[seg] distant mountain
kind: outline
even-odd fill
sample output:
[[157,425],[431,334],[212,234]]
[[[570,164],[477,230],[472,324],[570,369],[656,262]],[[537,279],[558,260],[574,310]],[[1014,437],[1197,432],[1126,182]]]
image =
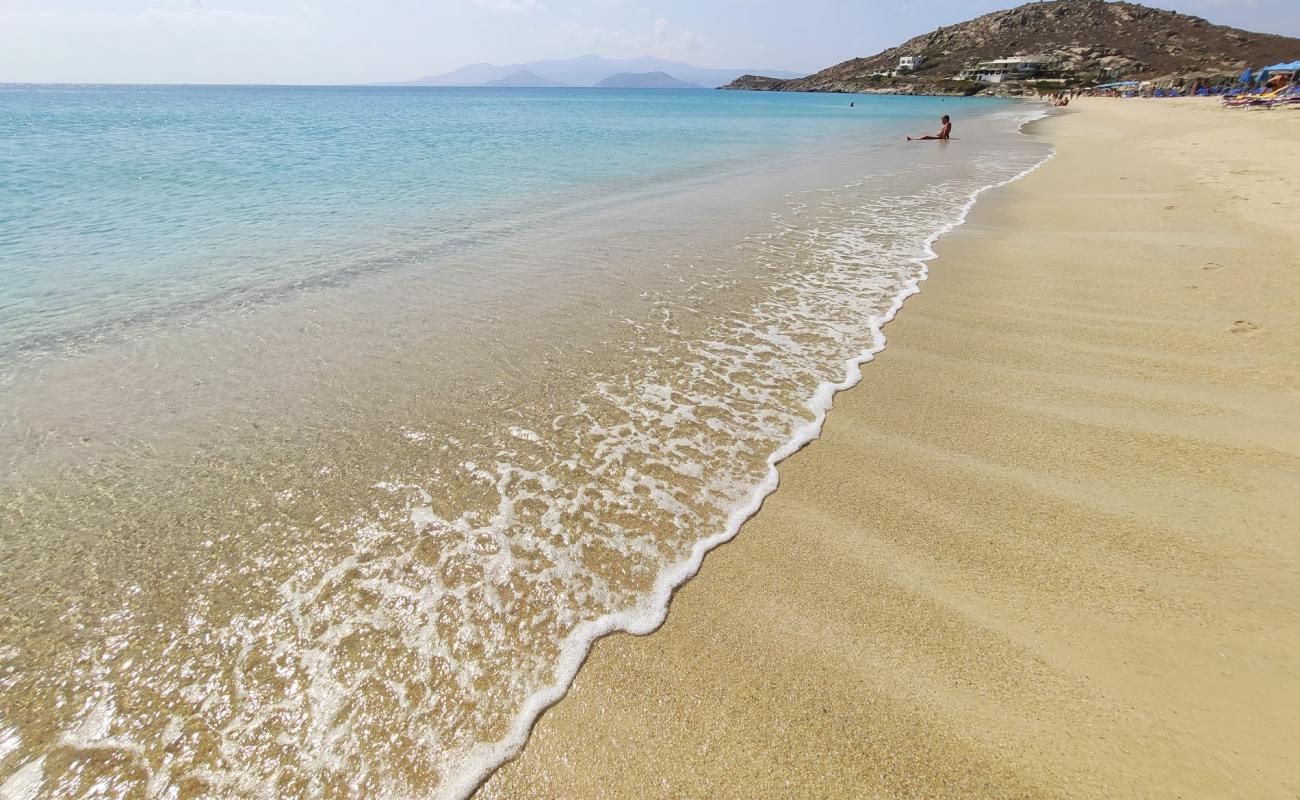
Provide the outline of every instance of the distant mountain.
[[546,87],[561,87],[565,84],[542,77],[529,70],[521,69],[513,72],[501,78],[485,81],[478,85],[496,87],[527,87],[531,88]]
[[[895,91],[948,83],[964,68],[985,60],[1022,55],[1042,56],[1082,78],[1162,78],[1183,75],[1237,74],[1247,65],[1258,67],[1295,58],[1300,52],[1300,39],[1253,32],[1213,24],[1202,18],[1127,2],[1106,2],[1102,0],[1047,0],[992,13],[916,37],[875,55],[847,61],[801,79],[783,80],[776,76],[747,75],[724,88],[794,91],[852,92],[884,87]],[[878,73],[895,68],[901,56],[925,56],[925,62],[918,71],[883,80]]]
[[630,59],[607,59],[593,55],[566,60],[547,60],[501,66],[483,63],[473,64],[451,72],[389,85],[475,86],[502,79],[520,71],[530,72],[537,76],[571,86],[593,86],[609,76],[619,73],[663,72],[685,82],[705,86],[720,86],[748,73],[763,73],[782,80],[801,77],[800,73],[772,70],[703,68],[684,63],[649,57]]
[[595,85],[601,88],[627,88],[662,89],[700,88],[699,85],[680,80],[662,71],[643,73],[620,73],[607,77]]

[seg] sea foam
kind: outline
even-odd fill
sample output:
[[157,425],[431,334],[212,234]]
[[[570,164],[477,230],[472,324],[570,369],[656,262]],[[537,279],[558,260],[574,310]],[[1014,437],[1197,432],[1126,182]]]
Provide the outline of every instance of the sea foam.
[[[337,515],[316,514],[310,490],[271,485],[247,510],[264,514],[252,532],[219,531],[204,539],[213,551],[234,552],[190,585],[184,630],[172,630],[155,653],[138,636],[148,597],[132,597],[101,623],[106,635],[72,656],[68,685],[86,686],[87,697],[59,722],[66,748],[117,754],[104,777],[159,793],[182,779],[202,782],[214,795],[317,796],[329,789],[375,797],[464,797],[522,746],[539,713],[563,696],[595,639],[616,630],[644,635],[661,625],[673,590],[697,572],[706,552],[733,538],[779,483],[777,464],[818,436],[836,393],[860,381],[863,367],[886,345],[883,329],[925,279],[935,240],[961,223],[981,193],[1028,173],[1044,160],[1037,149],[1002,148],[956,167],[937,150],[839,187],[793,192],[767,230],[729,248],[728,258],[753,261],[739,303],[722,302],[740,281],[735,271],[684,266],[676,293],[646,291],[651,312],[626,319],[626,334],[608,343],[617,357],[580,373],[575,390],[544,403],[483,410],[455,437],[414,418],[389,431],[395,474],[362,474],[366,501]],[[75,790],[79,774],[48,774],[44,756],[16,745],[5,762],[5,786]],[[166,714],[130,702],[145,693],[162,699]],[[311,469],[322,480],[349,470],[342,464]]]

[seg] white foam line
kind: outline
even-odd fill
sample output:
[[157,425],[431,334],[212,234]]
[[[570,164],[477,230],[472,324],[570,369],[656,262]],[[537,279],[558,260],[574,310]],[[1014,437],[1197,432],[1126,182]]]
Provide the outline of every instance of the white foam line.
[[[822,382],[807,403],[815,419],[797,429],[794,436],[767,458],[768,472],[743,503],[733,510],[723,531],[696,543],[689,558],[661,574],[648,601],[639,609],[615,613],[578,625],[561,646],[561,655],[555,669],[557,681],[532,695],[525,703],[509,735],[501,741],[473,748],[463,764],[438,790],[438,798],[466,798],[480,787],[498,767],[516,756],[523,747],[537,718],[566,694],[596,640],[619,631],[641,636],[654,632],[665,622],[674,591],[697,574],[707,553],[735,538],[745,522],[755,515],[779,484],[778,464],[819,437],[835,395],[858,384],[863,376],[861,368],[885,348],[884,326],[893,320],[908,298],[920,292],[920,283],[928,278],[928,262],[939,257],[932,247],[939,239],[962,225],[982,193],[1014,183],[1035,171],[1057,154],[1053,147],[1042,160],[1009,179],[974,190],[953,221],[930,236],[924,244],[925,254],[916,260],[921,274],[898,292],[889,311],[872,321],[872,345],[847,361],[845,379],[838,383]],[[1018,134],[1029,124],[1050,115],[1045,110],[1020,124]]]

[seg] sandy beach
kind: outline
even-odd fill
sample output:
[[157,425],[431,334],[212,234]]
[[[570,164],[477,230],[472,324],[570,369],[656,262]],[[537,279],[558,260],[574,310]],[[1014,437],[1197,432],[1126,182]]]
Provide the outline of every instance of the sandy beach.
[[1300,345],[1297,112],[1227,112],[1211,101],[1125,101],[1097,99],[1033,126],[1059,153],[1030,177],[984,196],[965,226],[939,241],[929,280],[887,329],[889,343],[857,387],[839,396],[820,439],[781,465],[781,486],[735,540],[709,555],[700,574],[677,593],[664,627],[648,637],[611,636],[598,643],[566,698],[541,717],[525,750],[481,787],[479,797],[1296,797],[1300,785]]

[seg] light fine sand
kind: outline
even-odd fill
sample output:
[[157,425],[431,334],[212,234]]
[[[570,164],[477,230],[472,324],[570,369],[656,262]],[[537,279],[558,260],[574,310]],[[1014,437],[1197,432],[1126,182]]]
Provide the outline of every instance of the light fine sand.
[[857,388],[839,395],[822,438],[781,465],[781,486],[734,542],[710,554],[701,573],[678,593],[664,628],[649,637],[613,636],[598,643],[568,696],[540,719],[526,749],[479,790],[481,798],[834,797],[1025,797],[1290,798],[1300,796],[1300,174],[1300,111],[1228,111],[1210,102],[1097,99],[1034,126],[1059,155],[1027,179],[986,195],[963,228],[939,241],[930,279],[888,328],[889,344]]

